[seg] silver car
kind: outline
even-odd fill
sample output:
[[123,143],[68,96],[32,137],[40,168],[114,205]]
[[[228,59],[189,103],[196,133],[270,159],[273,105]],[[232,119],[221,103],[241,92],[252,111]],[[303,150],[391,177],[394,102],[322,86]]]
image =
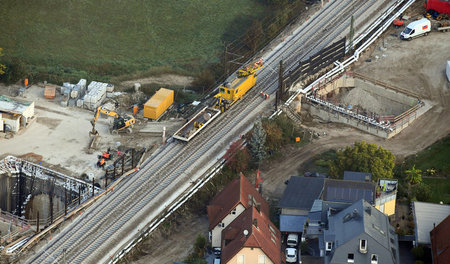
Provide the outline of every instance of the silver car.
[[295,263],[297,260],[297,249],[295,248],[286,248],[285,254],[286,256],[286,262],[291,263]]

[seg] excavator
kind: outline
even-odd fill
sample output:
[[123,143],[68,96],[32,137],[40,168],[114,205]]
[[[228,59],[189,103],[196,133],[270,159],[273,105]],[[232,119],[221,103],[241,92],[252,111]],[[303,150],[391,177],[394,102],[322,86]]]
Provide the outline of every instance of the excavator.
[[113,128],[112,126],[111,133],[116,134],[122,131],[126,131],[127,133],[131,133],[135,123],[135,119],[134,117],[129,115],[123,116],[122,116],[115,112],[110,110],[104,109],[100,106],[99,106],[96,111],[93,120],[91,120],[92,127],[92,131],[90,131],[90,135],[92,136],[96,136],[99,134],[97,130],[95,128],[96,123],[100,114],[101,113],[114,117]]

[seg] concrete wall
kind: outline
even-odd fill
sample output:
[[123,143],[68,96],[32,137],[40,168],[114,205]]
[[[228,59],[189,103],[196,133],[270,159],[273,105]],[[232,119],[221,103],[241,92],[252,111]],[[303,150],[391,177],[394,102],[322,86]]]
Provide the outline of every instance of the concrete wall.
[[[226,216],[219,224],[219,225],[214,227],[211,231],[211,241],[212,247],[215,247],[220,248],[221,246],[221,236],[222,230],[223,230],[235,219],[245,210],[245,208],[242,204],[238,204],[236,207],[236,213],[234,214],[231,213]],[[219,226],[222,222],[225,226]]]
[[395,214],[396,206],[396,194],[391,194],[393,195],[389,195],[377,198],[375,208],[387,215],[390,216]]
[[363,80],[356,78],[355,81],[355,86],[364,90],[371,93],[372,95],[381,97],[384,100],[388,100],[396,102],[406,106],[405,110],[417,104],[417,98],[407,95],[403,93],[392,90],[372,83],[368,81]]
[[367,132],[374,135],[384,138],[390,138],[389,131],[381,130],[373,126],[369,126],[367,123],[359,121],[358,119],[354,119],[347,116],[341,115],[335,112],[331,112],[321,108],[318,106],[313,106],[310,104],[303,104],[302,107],[304,110],[309,111],[312,116],[328,122],[333,122],[346,124]]
[[271,264],[273,263],[260,248],[250,248],[246,247],[242,249],[241,249],[234,257],[227,262],[225,263],[230,264]]
[[22,114],[26,119],[33,117],[35,113],[35,104],[36,103],[32,102],[31,103],[27,108]]
[[4,125],[8,125],[11,129],[11,131],[15,133],[19,131],[20,127],[20,116],[15,116],[8,114],[2,114],[2,119],[4,123]]

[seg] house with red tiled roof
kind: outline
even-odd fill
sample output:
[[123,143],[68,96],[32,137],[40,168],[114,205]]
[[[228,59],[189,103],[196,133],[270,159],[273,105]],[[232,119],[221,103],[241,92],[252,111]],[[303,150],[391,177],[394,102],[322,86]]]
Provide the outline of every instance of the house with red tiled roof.
[[237,263],[244,264],[248,263],[269,264],[280,264],[282,260],[281,247],[281,236],[280,232],[271,222],[266,214],[252,206],[243,212],[222,231],[222,248],[221,263],[226,264]]
[[222,231],[245,210],[254,206],[259,210],[266,215],[269,215],[269,206],[268,204],[261,195],[242,173],[239,178],[233,181],[224,188],[211,202],[207,209],[209,221],[209,237],[213,248],[220,248],[222,239]]
[[443,221],[433,228],[430,234],[432,253],[433,264],[446,264],[450,263],[450,214]]

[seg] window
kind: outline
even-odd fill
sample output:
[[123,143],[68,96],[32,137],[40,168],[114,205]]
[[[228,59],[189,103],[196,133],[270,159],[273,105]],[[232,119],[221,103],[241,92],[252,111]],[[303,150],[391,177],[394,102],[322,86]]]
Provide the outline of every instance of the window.
[[208,234],[209,242],[213,241],[212,240],[212,234],[211,230]]
[[367,240],[361,239],[360,242],[360,247],[359,249],[361,253],[367,253]]
[[234,208],[231,212],[231,214],[235,215],[236,213],[236,208]]
[[331,251],[332,249],[332,242],[326,242],[326,251]]
[[378,258],[376,254],[372,254],[371,257],[371,264],[378,264]]
[[258,258],[258,264],[265,264],[265,255],[259,255]]
[[236,89],[235,93],[238,93],[238,89]]
[[245,260],[244,255],[238,255],[237,258],[237,264],[244,264],[245,262]]
[[412,30],[411,33],[411,35],[415,33],[415,30]]
[[353,253],[349,253],[348,256],[348,263],[354,263],[354,254]]
[[222,227],[222,228],[226,225],[222,222],[218,224],[218,227]]
[[223,93],[225,93],[225,89],[224,88],[220,88],[220,92]]
[[227,93],[230,94],[230,90],[227,90]]

